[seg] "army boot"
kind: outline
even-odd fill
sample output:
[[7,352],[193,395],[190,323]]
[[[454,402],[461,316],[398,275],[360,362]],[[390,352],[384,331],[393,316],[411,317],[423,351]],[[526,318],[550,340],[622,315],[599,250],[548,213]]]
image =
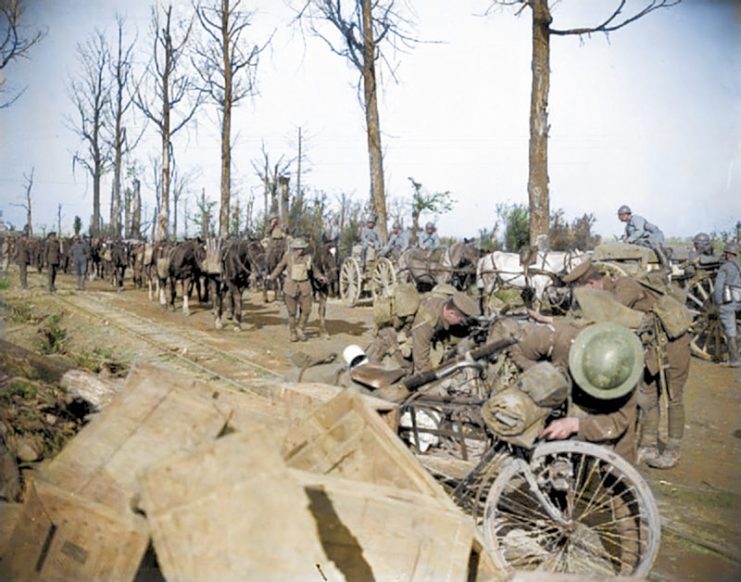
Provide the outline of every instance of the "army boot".
[[738,346],[738,339],[735,337],[728,339],[728,344],[729,356],[728,365],[731,367],[740,367],[741,363],[739,359]]
[[297,333],[298,339],[301,341],[306,341],[307,339],[305,332],[305,329],[308,317],[302,313],[298,320]]
[[296,318],[292,316],[289,316],[289,332],[290,336],[289,338],[291,342],[297,342],[299,339],[296,328]]
[[637,457],[636,464],[643,462],[649,463],[659,457],[658,440],[658,409],[655,407],[651,409],[641,411],[641,420],[640,425],[641,431],[641,435],[637,452]]
[[643,442],[638,448],[637,453],[637,457],[636,464],[640,464],[641,462],[645,462],[650,465],[653,462],[660,456],[658,447],[656,442],[651,443]]
[[675,467],[680,459],[681,454],[680,447],[680,441],[677,439],[673,439],[669,438],[661,454],[655,459],[647,463],[650,467],[660,469],[669,469]]

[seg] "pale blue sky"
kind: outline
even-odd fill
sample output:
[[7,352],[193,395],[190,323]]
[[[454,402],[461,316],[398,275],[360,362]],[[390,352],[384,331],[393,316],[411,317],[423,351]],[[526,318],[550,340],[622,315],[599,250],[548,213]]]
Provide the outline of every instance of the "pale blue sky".
[[[624,202],[672,235],[689,236],[698,231],[728,230],[741,216],[741,3],[730,0],[686,0],[676,8],[657,12],[606,38],[552,38],[550,180],[552,208],[563,208],[570,218],[587,211],[596,214],[596,231],[608,237],[623,230],[614,213]],[[464,236],[491,225],[497,202],[526,202],[530,76],[530,18],[527,10],[518,18],[508,9],[487,18],[477,17],[488,1],[415,0],[419,38],[443,42],[424,44],[400,58],[398,86],[385,77],[380,109],[389,197],[409,196],[408,175],[434,190],[450,190],[458,200],[453,212],[438,219],[441,234]],[[237,111],[233,185],[242,199],[260,187],[249,161],[258,157],[262,139],[273,156],[294,154],[297,127],[302,125],[312,172],[303,178],[304,185],[335,195],[346,191],[361,199],[368,191],[368,166],[363,116],[355,96],[356,73],[315,39],[304,40],[286,27],[291,15],[280,0],[247,2],[259,9],[251,39],[258,42],[276,28],[272,51],[264,56],[258,73],[260,94]],[[22,211],[9,205],[22,199],[24,172],[35,166],[35,224],[55,225],[57,203],[63,203],[64,229],[78,213],[86,224],[91,211],[92,187],[84,172],[71,173],[75,137],[63,122],[71,107],[65,88],[68,76],[75,73],[74,47],[96,27],[113,30],[115,10],[127,13],[129,25],[137,27],[142,50],[148,33],[148,0],[35,0],[29,14],[37,24],[48,27],[49,35],[26,60],[5,69],[12,84],[29,86],[25,95],[11,108],[0,112],[0,211],[15,224],[23,223]],[[219,188],[219,144],[214,111],[201,111],[197,127],[175,139],[176,159],[185,167],[199,167],[201,175],[191,187],[216,199]],[[562,0],[553,12],[555,27],[594,23],[616,0]],[[135,154],[144,162],[156,146],[149,140]],[[103,185],[103,212],[106,217],[111,182]]]

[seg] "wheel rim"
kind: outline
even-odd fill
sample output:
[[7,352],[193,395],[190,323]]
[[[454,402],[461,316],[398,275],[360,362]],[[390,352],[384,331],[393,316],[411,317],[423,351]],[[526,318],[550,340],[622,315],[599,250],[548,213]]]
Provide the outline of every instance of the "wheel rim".
[[371,292],[373,297],[388,295],[396,281],[396,277],[393,265],[390,260],[384,257],[379,259],[373,270],[371,280]]
[[714,287],[714,282],[712,274],[704,274],[698,278],[690,282],[687,288],[686,305],[693,315],[691,347],[692,354],[704,360],[721,360],[725,350],[726,338],[719,317],[718,308],[713,299]]
[[[648,486],[636,469],[614,453],[594,444],[574,441],[560,441],[542,445],[535,450],[529,465],[521,460],[514,460],[505,467],[492,485],[487,501],[483,524],[484,534],[488,548],[508,568],[557,572],[642,576],[649,572],[657,553],[660,539],[660,522],[655,501]],[[538,487],[532,489],[524,474],[529,468]],[[565,520],[561,524],[551,515],[543,500]],[[539,499],[536,490],[543,494]]]
[[342,264],[340,274],[340,294],[342,299],[345,304],[351,307],[355,306],[358,300],[360,293],[360,271],[359,266],[354,258],[348,258]]

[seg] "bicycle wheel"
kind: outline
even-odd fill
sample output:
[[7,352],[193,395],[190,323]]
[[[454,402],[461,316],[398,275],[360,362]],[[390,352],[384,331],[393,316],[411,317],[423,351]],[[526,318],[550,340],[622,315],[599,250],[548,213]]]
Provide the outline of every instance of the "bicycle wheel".
[[521,459],[512,459],[495,479],[488,496],[482,525],[488,550],[506,566],[512,569],[587,574],[645,576],[649,572],[658,551],[660,540],[660,520],[655,500],[648,485],[636,469],[614,452],[595,444],[577,441],[555,441],[538,446],[534,451],[529,464]]

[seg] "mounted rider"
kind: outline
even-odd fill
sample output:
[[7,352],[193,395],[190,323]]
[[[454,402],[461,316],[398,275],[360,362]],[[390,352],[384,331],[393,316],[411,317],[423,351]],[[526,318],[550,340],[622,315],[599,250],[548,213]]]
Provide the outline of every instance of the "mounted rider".
[[424,231],[420,237],[419,244],[420,248],[425,249],[433,249],[439,247],[441,243],[435,224],[431,222],[427,222]]
[[394,222],[387,244],[380,251],[381,256],[387,257],[390,255],[397,257],[401,255],[409,246],[409,238],[407,233],[403,231],[401,224],[398,222]]

